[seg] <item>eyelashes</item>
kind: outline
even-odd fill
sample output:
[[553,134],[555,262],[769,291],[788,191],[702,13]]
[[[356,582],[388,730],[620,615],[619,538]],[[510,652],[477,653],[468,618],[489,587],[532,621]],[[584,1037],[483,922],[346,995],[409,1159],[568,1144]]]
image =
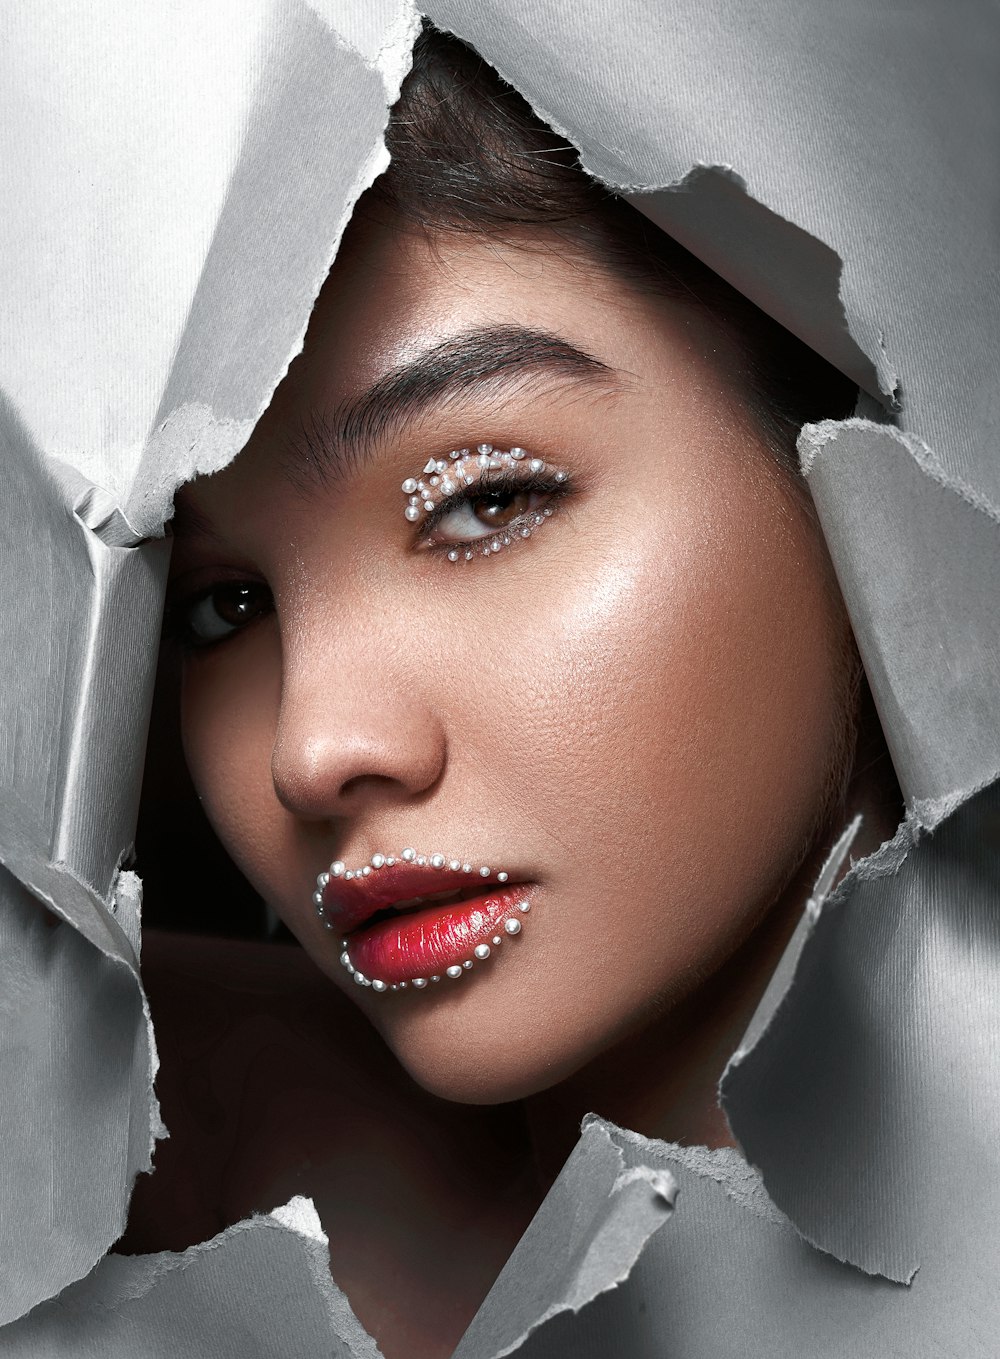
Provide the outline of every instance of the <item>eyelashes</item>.
[[[446,459],[428,459],[419,478],[406,478],[401,488],[408,501],[403,514],[409,524],[419,524],[415,547],[457,563],[493,555],[527,540],[551,518],[560,504],[577,491],[571,473],[531,455],[517,445],[506,452],[481,443],[473,453],[468,449],[453,450]],[[206,651],[243,632],[275,611],[275,602],[266,581],[221,573],[215,580],[179,596],[168,597],[163,636],[183,652]],[[485,506],[486,519],[475,517],[478,506]]]
[[[445,554],[450,562],[470,561],[477,556],[488,556],[529,537],[555,512],[556,504],[574,491],[569,472],[530,455],[517,445],[506,451],[496,449],[490,444],[479,444],[474,454],[468,449],[453,450],[446,459],[430,458],[424,467],[422,479],[408,478],[400,486],[408,501],[404,514],[409,522],[423,521],[420,539],[423,548]],[[461,519],[461,509],[469,510],[467,536],[455,537],[461,531],[454,527],[448,532],[448,519]],[[475,505],[493,501],[487,510],[490,519],[476,521],[470,517]],[[520,499],[525,503],[513,518],[505,517],[511,507],[496,503]],[[468,528],[479,531],[468,535]]]

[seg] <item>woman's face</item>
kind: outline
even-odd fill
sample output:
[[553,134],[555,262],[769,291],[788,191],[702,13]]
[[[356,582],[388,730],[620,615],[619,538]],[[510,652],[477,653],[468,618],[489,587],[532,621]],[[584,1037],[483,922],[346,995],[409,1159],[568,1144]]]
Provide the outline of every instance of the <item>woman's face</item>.
[[[447,1098],[487,1103],[523,1097],[564,1079],[708,978],[756,926],[810,849],[849,724],[845,659],[847,627],[821,539],[748,415],[739,354],[716,323],[694,307],[640,295],[541,236],[522,249],[484,237],[425,236],[358,224],[349,235],[314,312],[306,342],[245,450],[225,472],[193,483],[180,494],[171,595],[201,642],[184,654],[183,727],[186,758],[210,819],[234,860],[330,979],[362,1008],[418,1083]],[[317,875],[339,859],[350,870],[406,848],[472,865],[396,890],[397,900],[471,886],[488,865],[487,903],[380,913],[388,924],[348,921],[337,901],[369,893],[386,867],[328,889],[325,919],[313,903]],[[408,518],[412,478],[441,503],[443,475],[468,498],[432,526],[421,495]],[[499,475],[540,478],[549,487],[491,497],[478,481]],[[386,991],[358,983],[341,962],[343,938],[360,972],[386,971]],[[527,454],[483,469],[475,450],[482,443]],[[459,953],[475,965],[453,980],[444,969]]]

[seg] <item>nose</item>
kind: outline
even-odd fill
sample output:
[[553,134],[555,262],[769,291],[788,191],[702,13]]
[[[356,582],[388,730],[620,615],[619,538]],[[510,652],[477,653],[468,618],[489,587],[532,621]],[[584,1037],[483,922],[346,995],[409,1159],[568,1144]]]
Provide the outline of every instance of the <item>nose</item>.
[[285,650],[281,698],[271,764],[274,789],[281,803],[296,817],[310,821],[359,816],[368,804],[404,803],[424,793],[438,780],[444,766],[446,742],[441,716],[409,659],[374,655],[368,647],[338,645],[335,656],[304,645]]

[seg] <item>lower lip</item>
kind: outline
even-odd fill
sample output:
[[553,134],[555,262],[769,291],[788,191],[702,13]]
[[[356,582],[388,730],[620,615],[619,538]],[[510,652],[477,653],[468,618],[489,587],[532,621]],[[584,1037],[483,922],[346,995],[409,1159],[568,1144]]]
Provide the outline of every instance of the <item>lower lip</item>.
[[503,925],[509,919],[519,919],[528,908],[531,884],[524,883],[499,890],[493,889],[465,900],[440,903],[384,920],[368,928],[360,928],[347,936],[347,948],[353,968],[371,980],[380,979],[389,985],[442,974],[448,967],[472,960],[477,967],[483,964],[474,958],[474,948],[483,943],[492,945],[494,935],[508,941]]

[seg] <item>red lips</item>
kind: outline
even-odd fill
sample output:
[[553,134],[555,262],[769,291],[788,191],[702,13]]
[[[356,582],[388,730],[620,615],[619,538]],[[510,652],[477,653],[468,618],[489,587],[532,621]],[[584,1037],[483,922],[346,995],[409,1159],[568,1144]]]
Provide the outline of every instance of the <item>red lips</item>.
[[324,916],[336,930],[345,935],[360,926],[378,911],[416,897],[424,897],[445,892],[460,892],[465,896],[478,895],[498,881],[495,873],[481,874],[479,865],[471,865],[471,872],[398,860],[393,864],[385,864],[364,876],[355,876],[348,880],[343,877],[332,877],[322,892]]
[[382,864],[331,877],[322,888],[320,912],[329,927],[343,937],[342,963],[358,984],[381,991],[412,986],[416,989],[461,976],[487,963],[504,942],[519,935],[537,884],[507,882],[507,874],[464,863],[455,868],[396,858],[391,864],[375,856]]

